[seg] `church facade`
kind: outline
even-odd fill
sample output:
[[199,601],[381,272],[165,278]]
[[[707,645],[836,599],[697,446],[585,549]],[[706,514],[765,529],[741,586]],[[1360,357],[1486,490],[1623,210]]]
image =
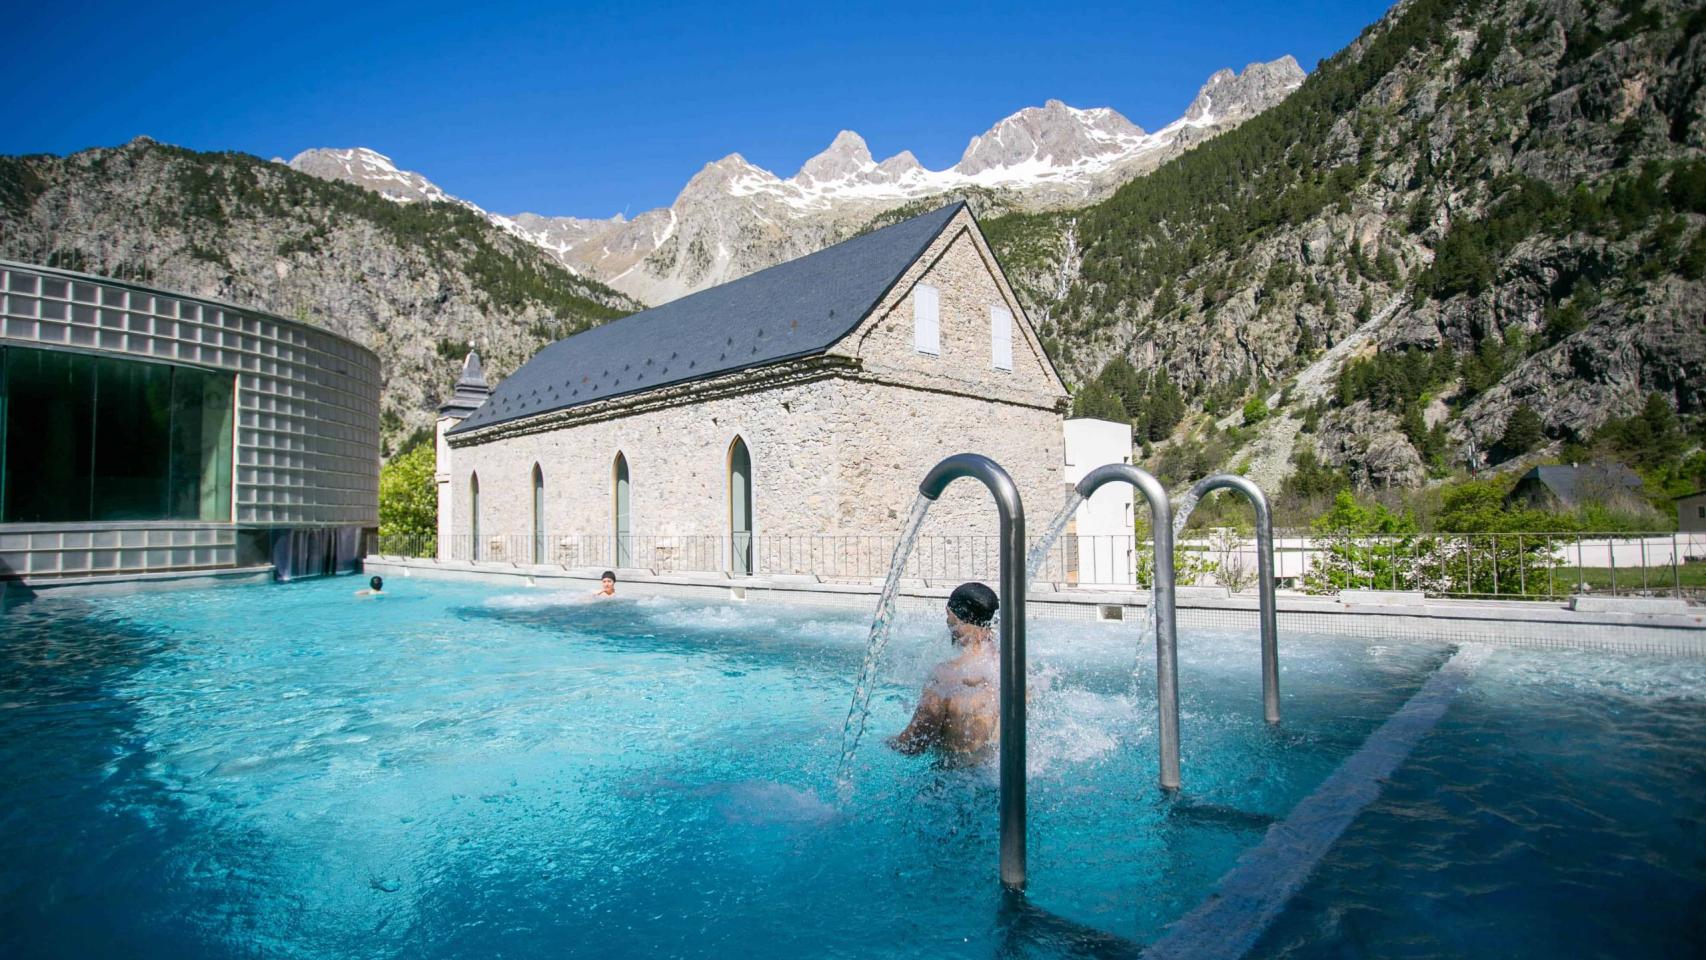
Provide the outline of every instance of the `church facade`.
[[[551,344],[488,394],[471,369],[439,420],[439,552],[444,559],[786,573],[811,571],[810,540],[894,539],[909,514],[921,476],[942,457],[967,451],[987,455],[1009,470],[1021,490],[1033,528],[1040,528],[1064,498],[1062,423],[1069,398],[968,208],[956,204]],[[924,533],[969,539],[995,534],[995,508],[981,485],[962,480],[932,508]]]

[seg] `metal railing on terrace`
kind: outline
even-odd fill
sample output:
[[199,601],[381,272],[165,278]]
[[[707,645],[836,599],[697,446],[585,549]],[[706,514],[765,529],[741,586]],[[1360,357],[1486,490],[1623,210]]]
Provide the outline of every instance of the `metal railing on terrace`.
[[[450,536],[441,553],[437,536],[389,535],[379,536],[367,552],[378,555],[511,565],[543,564],[565,568],[639,568],[661,573],[727,572],[735,570],[738,546],[728,535],[572,535],[537,537],[526,535],[482,535],[477,539],[467,534]],[[833,581],[880,581],[887,573],[897,541],[893,535],[857,534],[788,534],[750,536],[750,573],[755,576],[806,575]],[[1068,534],[1059,540],[1038,574],[1039,581],[1111,586],[1135,584],[1134,552],[1144,545],[1135,537],[1079,537]],[[995,579],[998,569],[997,538],[992,535],[921,535],[908,559],[906,577],[928,580]]]
[[[1435,597],[1558,600],[1577,594],[1676,597],[1706,602],[1706,532],[1430,534],[1351,537],[1292,532],[1275,535],[1275,573],[1280,585],[1327,596],[1348,589],[1419,591]],[[879,581],[886,575],[896,542],[894,536],[853,534],[789,534],[750,537],[750,563],[734,564],[745,541],[711,535],[561,535],[538,538],[527,535],[451,536],[441,555],[436,537],[386,535],[370,545],[369,554],[464,561],[510,566],[540,564],[565,568],[639,568],[661,573],[731,572],[747,567],[753,576],[806,575],[829,581]],[[1134,536],[1081,536],[1068,533],[1058,540],[1038,571],[1037,581],[1070,587],[1143,589],[1149,585],[1150,541]],[[1255,541],[1225,531],[1179,541],[1175,563],[1180,585],[1220,585],[1238,592],[1253,586],[1257,564]],[[933,582],[994,581],[999,565],[996,536],[922,535],[907,560],[906,576]]]

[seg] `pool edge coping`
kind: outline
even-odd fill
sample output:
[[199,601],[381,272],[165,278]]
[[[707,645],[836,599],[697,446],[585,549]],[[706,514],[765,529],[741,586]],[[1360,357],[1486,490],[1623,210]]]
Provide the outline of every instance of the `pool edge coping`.
[[[1603,649],[1706,657],[1706,606],[1688,614],[1576,611],[1563,601],[1424,600],[1417,603],[1370,603],[1282,592],[1276,598],[1283,629],[1335,633],[1354,631],[1363,637]],[[875,584],[818,582],[815,578],[733,578],[726,574],[664,574],[625,569],[619,589],[641,594],[730,602],[768,602],[870,608],[881,589]],[[367,556],[365,569],[394,576],[477,582],[541,589],[593,590],[600,571],[549,566],[474,564],[470,562]],[[1140,620],[1148,608],[1148,591],[1032,589],[1026,601],[1029,614],[1049,619]],[[1259,604],[1256,596],[1181,589],[1176,602],[1182,626],[1253,627]],[[950,585],[904,580],[899,595],[902,608],[923,609],[946,600]]]

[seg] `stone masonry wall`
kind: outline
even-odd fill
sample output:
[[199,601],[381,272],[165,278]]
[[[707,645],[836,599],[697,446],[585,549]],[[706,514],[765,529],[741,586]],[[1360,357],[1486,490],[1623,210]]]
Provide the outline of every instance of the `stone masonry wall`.
[[[1067,393],[1027,322],[1015,296],[1007,286],[969,211],[961,210],[854,333],[837,344],[831,352],[860,357],[866,371],[887,380],[1048,407],[1065,400]],[[921,354],[914,348],[914,291],[921,282],[939,290],[940,355]],[[998,370],[992,364],[990,307],[1005,306],[1012,316],[1012,371]]]
[[[525,547],[491,538],[530,534],[533,528],[531,475],[536,462],[545,476],[545,540],[570,564],[607,564],[609,546],[588,538],[606,538],[614,532],[614,460],[619,451],[627,460],[630,482],[630,530],[638,540],[633,566],[655,566],[645,554],[654,549],[708,552],[722,568],[729,524],[728,455],[735,436],[746,442],[753,465],[754,532],[762,549],[768,537],[811,535],[844,538],[831,549],[885,552],[880,542],[898,534],[924,473],[941,458],[959,452],[983,453],[1010,470],[1038,530],[1063,499],[1061,425],[1058,413],[841,377],[828,379],[454,449],[450,474],[454,534],[468,534],[470,474],[479,473],[481,552],[484,558],[526,561]],[[979,484],[960,480],[933,506],[925,534],[994,536],[997,526],[993,503]],[[649,537],[704,537],[704,542],[651,544]]]

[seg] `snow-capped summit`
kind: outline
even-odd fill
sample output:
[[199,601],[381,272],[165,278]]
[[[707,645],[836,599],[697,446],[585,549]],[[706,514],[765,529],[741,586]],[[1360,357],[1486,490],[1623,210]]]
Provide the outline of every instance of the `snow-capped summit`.
[[865,141],[857,133],[847,130],[841,130],[827,149],[806,161],[793,179],[796,183],[837,181],[859,178],[875,170],[876,165]]
[[904,150],[899,153],[881,162],[871,176],[873,182],[886,183],[897,182],[911,175],[922,174],[926,171],[910,150]]
[[1062,168],[1080,165],[1083,161],[1131,152],[1147,145],[1145,132],[1116,111],[1107,108],[1077,109],[1051,98],[1043,107],[1028,107],[1004,119],[985,134],[972,138],[954,171],[969,178],[999,168],[1052,166]]
[[711,193],[727,193],[737,195],[781,183],[775,175],[749,162],[738,151],[706,165],[690,179],[679,194],[680,199]]
[[377,192],[391,200],[404,203],[424,201],[441,202],[456,202],[477,210],[474,205],[450,195],[421,174],[399,169],[390,157],[364,147],[349,148],[321,148],[302,151],[289,161],[289,166],[299,171],[328,179],[345,181]]

